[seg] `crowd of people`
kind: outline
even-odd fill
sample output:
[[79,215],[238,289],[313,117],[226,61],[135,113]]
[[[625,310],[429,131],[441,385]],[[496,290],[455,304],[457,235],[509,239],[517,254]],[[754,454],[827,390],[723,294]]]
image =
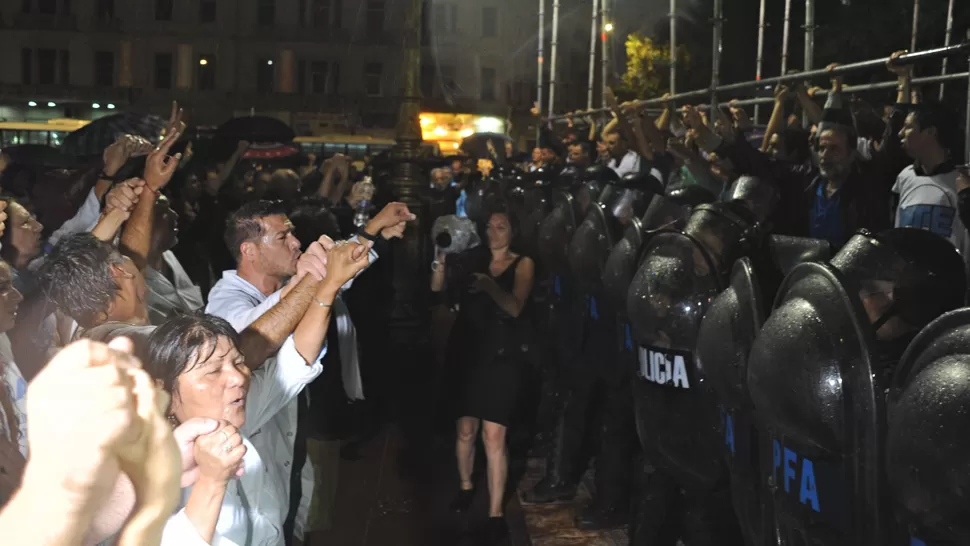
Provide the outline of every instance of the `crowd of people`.
[[[123,135],[106,149],[96,168],[77,175],[90,188],[74,215],[47,237],[37,214],[53,214],[28,193],[3,200],[3,363],[0,396],[0,504],[4,504],[0,535],[12,544],[280,544],[301,542],[316,481],[307,456],[306,437],[328,433],[324,416],[343,411],[344,401],[364,399],[358,341],[348,304],[353,281],[377,259],[391,238],[400,238],[413,215],[403,203],[393,203],[354,226],[349,158],[338,155],[310,174],[279,169],[255,183],[263,174],[238,167],[248,143],[242,142],[226,165],[200,165],[173,151],[185,129],[181,110],[174,106],[165,136],[156,146],[139,136]],[[123,174],[141,156],[144,168],[136,177]],[[214,283],[213,267],[225,273]]]
[[[501,516],[507,469],[506,447],[519,429],[528,431],[530,454],[545,458],[545,478],[520,494],[526,504],[573,502],[587,470],[593,470],[593,502],[576,513],[575,527],[587,531],[629,526],[631,544],[896,544],[955,544],[970,539],[960,522],[958,484],[921,474],[941,465],[960,466],[939,436],[921,445],[928,454],[917,464],[899,454],[903,411],[885,408],[906,398],[906,378],[902,356],[921,330],[939,316],[965,306],[970,185],[958,115],[912,88],[912,67],[895,63],[896,53],[886,67],[898,80],[896,101],[881,114],[862,101],[843,97],[841,79],[833,76],[824,106],[810,83],[778,86],[768,127],[755,128],[744,109],[733,103],[713,108],[667,105],[656,119],[634,103],[614,105],[606,124],[581,111],[566,116],[565,124],[543,123],[531,159],[490,149],[484,164],[456,163],[431,171],[432,212],[469,218],[483,244],[473,249],[439,246],[431,266],[439,360],[444,370],[463,369],[446,390],[455,399],[442,414],[456,420],[456,457],[461,486],[451,508],[466,511],[474,494],[475,435],[482,430],[491,517]],[[830,310],[821,278],[830,274],[858,308]],[[940,394],[921,392],[928,423],[958,410],[925,402],[965,388],[934,383]],[[878,378],[867,388],[841,386],[854,373]],[[854,446],[842,436],[850,424],[872,443]],[[856,339],[871,346],[865,359],[843,347]],[[803,458],[828,474],[804,475]],[[866,478],[875,492],[852,489]],[[742,290],[745,271],[750,271],[752,289]],[[762,318],[749,318],[744,297]],[[861,414],[858,399],[875,402]],[[801,288],[802,275],[820,284]]]
[[[837,77],[823,108],[806,85],[778,87],[771,121],[757,143],[743,108],[666,107],[656,120],[633,104],[615,105],[608,124],[575,113],[562,130],[548,122],[530,158],[490,140],[481,153],[433,161],[421,208],[427,254],[436,423],[454,443],[459,487],[449,509],[464,513],[473,504],[478,437],[484,445],[489,514],[485,536],[492,544],[505,541],[510,455],[545,457],[545,477],[521,496],[529,504],[573,501],[586,471],[595,466],[593,502],[575,517],[580,530],[630,527],[631,544],[894,544],[900,528],[911,540],[953,545],[969,539],[961,509],[943,503],[959,497],[965,480],[928,478],[960,447],[914,433],[919,424],[966,414],[960,395],[967,376],[953,371],[931,396],[907,392],[907,372],[939,362],[906,347],[933,345],[920,330],[965,304],[970,215],[970,183],[956,116],[911,88],[912,68],[889,62],[899,84],[895,106],[883,116],[843,98]],[[24,184],[5,157],[0,221],[0,536],[14,544],[301,544],[318,483],[307,455],[309,438],[361,434],[348,428],[348,401],[368,400],[380,343],[381,290],[358,291],[353,285],[384,282],[365,273],[417,217],[380,181],[361,177],[342,154],[295,170],[254,165],[243,159],[250,144],[242,139],[225,161],[204,161],[184,145],[182,111],[174,106],[163,138],[155,144],[137,135],[122,135],[96,159],[73,171],[62,197],[46,196],[40,184]],[[913,456],[914,436],[935,456]],[[812,123],[803,129],[792,102]],[[387,203],[371,216],[370,202]]]

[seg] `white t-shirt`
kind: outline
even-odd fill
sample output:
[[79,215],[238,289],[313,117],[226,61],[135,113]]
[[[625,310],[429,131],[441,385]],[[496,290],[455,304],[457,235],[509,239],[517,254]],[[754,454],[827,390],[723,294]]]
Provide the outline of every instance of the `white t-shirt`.
[[892,191],[901,197],[896,212],[895,227],[913,227],[928,230],[950,240],[966,260],[970,253],[970,239],[958,213],[958,197],[956,187],[956,171],[930,175],[922,175],[916,171],[915,166],[909,165],[899,174]]
[[607,166],[615,171],[617,175],[621,178],[627,174],[640,172],[640,166],[641,158],[635,151],[628,151],[618,163],[616,159],[611,159]]

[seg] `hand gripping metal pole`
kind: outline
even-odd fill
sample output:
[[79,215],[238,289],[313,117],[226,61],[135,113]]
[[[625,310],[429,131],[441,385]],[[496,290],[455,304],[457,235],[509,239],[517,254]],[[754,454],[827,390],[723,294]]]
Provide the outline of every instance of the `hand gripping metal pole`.
[[[866,69],[884,67],[890,60],[889,56],[871,60],[841,65],[830,71],[822,69],[794,74],[765,78],[760,81],[755,80],[718,86],[714,91],[720,94],[725,93],[743,91],[761,86],[771,87],[781,84],[786,84],[819,78],[829,79],[835,76],[843,76],[850,73]],[[903,65],[938,59],[949,56],[970,53],[970,40],[960,44],[901,55],[892,64]],[[710,96],[712,90],[708,88],[684,92],[673,95],[667,99],[671,101],[682,102]],[[654,98],[635,102],[639,107],[662,106],[666,100],[661,98]],[[608,109],[603,108],[588,112],[588,114],[607,113]],[[914,83],[928,79],[927,78],[914,80]],[[564,119],[561,115],[553,119]],[[858,86],[852,89],[860,89],[864,86]],[[886,85],[895,86],[895,83]]]

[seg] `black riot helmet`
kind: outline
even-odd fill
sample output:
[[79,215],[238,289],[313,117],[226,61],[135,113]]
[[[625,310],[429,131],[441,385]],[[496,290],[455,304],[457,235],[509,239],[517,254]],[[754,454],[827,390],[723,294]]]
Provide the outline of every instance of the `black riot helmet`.
[[550,210],[539,222],[537,228],[537,254],[540,263],[544,269],[555,275],[565,274],[569,270],[568,255],[568,248],[577,224],[585,215],[585,209],[579,206],[578,189],[583,187],[585,171],[570,165],[563,169],[553,185],[548,188],[548,206]]
[[732,184],[724,201],[744,201],[748,209],[752,211],[759,222],[765,223],[774,210],[780,197],[774,185],[757,177],[747,176],[741,176]]
[[513,212],[518,222],[520,231],[518,238],[518,243],[522,252],[530,256],[539,256],[539,231],[541,222],[551,212],[553,200],[552,196],[553,188],[558,185],[559,175],[547,169],[541,168],[531,173],[519,173],[514,181],[514,190],[515,198],[509,200],[512,206]]
[[641,218],[648,208],[649,200],[654,195],[662,192],[662,184],[652,176],[636,173],[621,180],[608,183],[597,201],[590,206],[585,219],[577,228],[570,245],[569,252],[570,269],[579,281],[588,286],[598,286],[603,277],[604,266],[616,242],[620,240],[626,228]]
[[749,252],[761,237],[753,215],[741,203],[718,203],[696,207],[682,232],[664,231],[651,236],[627,296],[626,305],[633,337],[639,346],[639,377],[634,387],[638,434],[648,457],[676,480],[681,486],[709,490],[723,478],[724,464],[719,452],[718,419],[716,409],[694,373],[693,366],[697,335],[703,317],[710,303],[725,286],[728,272],[735,261]]
[[964,432],[970,428],[970,329],[970,309],[961,309],[942,316],[919,333],[904,354],[894,375],[887,403],[887,433],[885,453],[886,470],[898,524],[892,533],[894,540],[901,544],[946,545],[970,544],[970,505],[966,501],[966,492],[970,486],[970,436]]
[[683,228],[690,209],[677,204],[659,194],[653,196],[647,210],[641,218],[633,220],[624,232],[624,236],[612,249],[604,267],[603,278],[603,286],[608,305],[622,315],[626,316],[626,299],[633,277],[636,272],[645,243],[652,233],[663,230],[678,230]]
[[880,453],[885,425],[884,396],[905,344],[936,314],[961,306],[965,287],[963,260],[949,242],[927,231],[899,228],[875,235],[863,232],[854,236],[828,264],[809,263],[797,265],[781,284],[773,310],[752,347],[748,362],[748,386],[752,402],[764,425],[761,459],[779,535],[783,544],[887,544],[888,517],[884,507],[885,494]]
[[467,175],[466,184],[464,189],[466,194],[465,210],[468,217],[475,223],[480,224],[488,220],[485,216],[487,208],[486,200],[488,195],[492,192],[490,182],[483,177],[480,172],[474,172]]

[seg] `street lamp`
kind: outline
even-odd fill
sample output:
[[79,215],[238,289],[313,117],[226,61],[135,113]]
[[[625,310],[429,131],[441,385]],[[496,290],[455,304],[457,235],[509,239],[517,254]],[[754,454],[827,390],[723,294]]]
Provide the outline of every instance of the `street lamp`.
[[29,107],[36,107],[37,105],[38,104],[34,101],[29,101],[28,104]]
[[607,33],[612,32],[614,28],[614,25],[611,23],[606,23],[604,28]]
[[101,107],[102,106],[98,103],[93,103],[92,106],[93,109],[100,109]]
[[47,105],[49,107],[56,107],[56,103],[52,102],[48,102]]

